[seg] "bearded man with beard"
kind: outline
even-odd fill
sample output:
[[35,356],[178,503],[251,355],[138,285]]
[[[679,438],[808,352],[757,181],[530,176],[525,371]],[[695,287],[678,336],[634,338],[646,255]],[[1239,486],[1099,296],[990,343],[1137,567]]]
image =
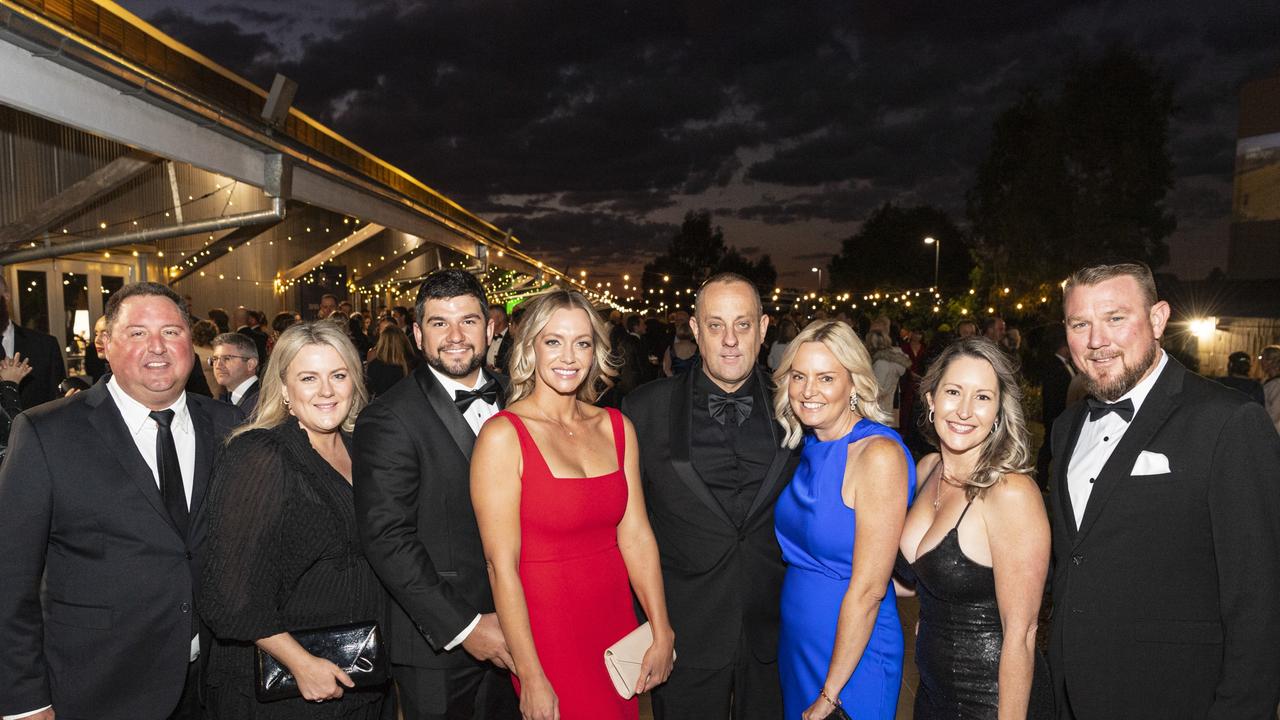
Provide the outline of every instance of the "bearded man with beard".
[[0,267],[0,359],[13,358],[16,353],[27,360],[32,370],[19,384],[19,394],[21,407],[26,410],[59,397],[57,387],[66,377],[65,364],[56,339],[52,336],[32,329],[19,326],[12,321],[10,313],[11,301],[9,286]]
[[1092,266],[1074,273],[1063,285],[1067,340],[1075,366],[1086,375],[1092,397],[1068,407],[1052,425],[1054,471],[1053,508],[1053,615],[1050,656],[1059,715],[1063,718],[1274,718],[1280,695],[1280,484],[1280,440],[1261,406],[1215,382],[1188,371],[1159,347],[1171,311],[1158,297],[1150,269],[1139,263]]
[[504,406],[507,379],[482,368],[494,329],[487,313],[486,293],[475,277],[461,269],[444,269],[430,274],[418,290],[414,336],[427,361],[364,409],[357,421],[353,442],[353,487],[357,518],[366,556],[392,598],[384,629],[404,720],[519,719],[518,705],[508,671],[513,665],[497,616],[470,493],[470,461],[475,438],[484,422]]

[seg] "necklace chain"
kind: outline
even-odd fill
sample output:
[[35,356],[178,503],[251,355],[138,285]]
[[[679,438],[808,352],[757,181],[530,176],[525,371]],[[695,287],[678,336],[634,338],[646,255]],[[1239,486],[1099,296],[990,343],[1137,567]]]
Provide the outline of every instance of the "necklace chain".
[[540,412],[546,420],[560,427],[562,431],[566,433],[570,437],[575,437],[574,432],[567,427],[561,422],[550,417],[542,408],[538,408]]

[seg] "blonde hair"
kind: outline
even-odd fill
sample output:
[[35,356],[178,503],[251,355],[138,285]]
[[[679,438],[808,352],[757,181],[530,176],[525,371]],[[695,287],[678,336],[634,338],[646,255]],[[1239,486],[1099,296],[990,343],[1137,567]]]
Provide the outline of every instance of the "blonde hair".
[[291,325],[277,339],[261,380],[262,385],[256,407],[245,425],[240,426],[228,437],[228,441],[251,430],[275,428],[285,422],[292,416],[283,401],[283,390],[288,367],[304,347],[315,345],[329,346],[336,350],[346,365],[353,383],[353,395],[350,409],[341,427],[348,432],[353,431],[358,413],[368,404],[368,393],[363,382],[362,365],[357,350],[341,325],[325,319]]
[[615,377],[620,361],[611,354],[607,328],[584,295],[575,291],[556,290],[535,297],[522,307],[528,308],[521,319],[518,333],[508,361],[511,382],[508,405],[532,394],[537,381],[536,377],[535,342],[555,311],[563,309],[584,311],[591,325],[594,356],[586,377],[575,394],[582,402],[591,403],[599,396],[602,377]]
[[810,323],[789,343],[773,375],[775,416],[785,432],[783,446],[790,448],[798,447],[803,435],[803,427],[791,408],[788,387],[788,378],[799,348],[806,342],[821,342],[849,373],[857,397],[856,412],[867,419],[883,424],[889,422],[892,416],[878,405],[879,389],[867,350],[849,325],[839,320],[821,320]]
[[[1017,361],[988,338],[981,336],[971,336],[956,340],[946,347],[928,368],[920,384],[918,394],[932,396],[950,364],[958,358],[967,357],[985,361],[990,364],[996,376],[1000,399],[1000,406],[997,417],[998,425],[983,442],[977,463],[970,478],[958,478],[965,490],[967,499],[979,498],[1006,474],[1034,475],[1034,469],[1022,408]],[[934,447],[939,447],[940,440],[927,411],[920,422],[922,432]]]

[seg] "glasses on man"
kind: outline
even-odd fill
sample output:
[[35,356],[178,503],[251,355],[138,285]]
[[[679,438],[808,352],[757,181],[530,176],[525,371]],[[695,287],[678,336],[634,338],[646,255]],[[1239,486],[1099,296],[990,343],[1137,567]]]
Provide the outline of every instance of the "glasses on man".
[[212,367],[229,362],[231,360],[236,359],[245,360],[250,359],[246,356],[234,355],[223,355],[219,356],[215,355],[208,358],[208,365]]

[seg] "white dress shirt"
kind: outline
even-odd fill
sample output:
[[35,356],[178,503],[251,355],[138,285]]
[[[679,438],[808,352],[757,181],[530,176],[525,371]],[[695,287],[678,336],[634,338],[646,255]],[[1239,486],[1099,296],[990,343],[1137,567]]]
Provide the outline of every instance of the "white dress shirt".
[[506,332],[496,333],[491,340],[486,353],[485,362],[486,367],[495,367],[498,354],[502,340]]
[[231,391],[229,398],[232,404],[237,404],[240,400],[258,380],[257,375],[251,375],[239,385],[235,389]]
[[4,353],[3,357],[8,358],[12,358],[14,353],[15,335],[14,324],[11,318],[2,333],[0,333],[0,347],[3,347]]
[[[156,448],[157,425],[150,417],[150,409],[130,397],[118,383],[113,375],[108,382],[107,387],[139,452],[151,470],[158,489],[160,485]],[[186,403],[185,392],[167,409],[176,412],[171,428],[183,478],[184,492],[189,510],[192,495],[196,448],[194,427]],[[194,635],[191,640],[190,661],[194,662],[200,656],[199,635]],[[53,706],[48,706],[20,714],[4,716],[3,720],[19,720],[36,714]],[[7,333],[7,342],[11,342],[12,330],[12,324]]]
[[[152,472],[158,489],[160,484],[156,446],[157,424],[150,417],[150,410],[127,394],[113,376],[106,384],[138,450]],[[185,391],[166,409],[175,411],[175,416],[171,424],[171,430],[182,474],[184,494],[190,510],[195,470],[196,442],[195,430],[186,401]],[[194,662],[199,654],[199,636],[192,637],[190,660]]]
[[[478,435],[481,428],[486,421],[498,412],[498,406],[477,398],[467,409],[463,416],[474,433]],[[446,375],[428,365],[428,368],[445,390],[450,399],[453,399],[458,391],[479,390],[489,379],[484,371],[480,372],[473,386],[469,387]],[[463,631],[456,636],[444,649],[449,652],[466,640],[477,625],[481,617],[478,613]]]
[[1155,369],[1127,393],[1115,402],[1126,399],[1133,401],[1134,416],[1128,423],[1115,412],[1110,412],[1096,420],[1086,417],[1070,459],[1067,474],[1068,489],[1077,528],[1081,523],[1096,479],[1126,431],[1137,418],[1144,401],[1167,365],[1168,355],[1161,348]]

